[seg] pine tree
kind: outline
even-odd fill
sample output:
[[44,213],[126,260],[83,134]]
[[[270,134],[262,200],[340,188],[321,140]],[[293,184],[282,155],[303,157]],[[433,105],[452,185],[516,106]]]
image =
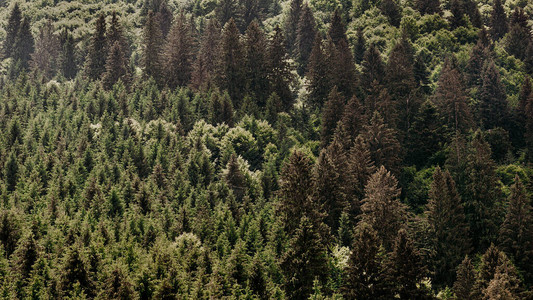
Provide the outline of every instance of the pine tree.
[[455,295],[457,299],[469,299],[472,292],[475,281],[476,271],[475,273],[474,267],[471,260],[467,255],[461,263],[457,268],[457,279],[453,286],[453,290]]
[[106,64],[106,71],[103,75],[103,81],[105,89],[111,89],[114,84],[121,80],[123,83],[128,84],[130,80],[129,79],[129,75],[128,64],[124,54],[123,49],[118,40],[111,48]]
[[354,57],[355,61],[357,64],[361,64],[364,58],[367,47],[366,46],[366,39],[365,39],[363,30],[360,27],[357,31],[357,37],[354,48]]
[[360,135],[354,141],[347,155],[347,165],[345,177],[347,178],[345,185],[348,202],[348,211],[352,222],[355,222],[360,212],[360,206],[365,194],[365,187],[370,177],[376,172],[376,168],[373,163],[368,145]]
[[256,102],[259,107],[264,107],[270,90],[268,77],[267,48],[267,41],[264,33],[256,21],[252,21],[248,27],[244,38],[245,48],[245,67],[247,83],[246,88],[249,94],[254,96]]
[[466,88],[462,85],[463,79],[459,70],[454,65],[450,59],[446,59],[433,97],[433,102],[435,103],[439,113],[444,119],[449,132],[467,133],[473,124],[473,120],[471,114],[470,109],[467,103],[467,99]]
[[408,237],[406,229],[400,229],[397,233],[393,249],[388,261],[389,269],[389,280],[395,284],[393,290],[398,294],[400,299],[420,299],[429,298],[430,292],[424,289],[420,283],[426,275],[427,271],[425,267],[422,263],[420,254],[409,237]]
[[44,77],[48,79],[52,78],[57,70],[60,51],[60,42],[58,36],[54,34],[54,27],[50,21],[41,27],[39,34],[35,42],[35,51],[31,56],[31,60],[30,64],[32,69],[37,72],[40,72]]
[[99,17],[96,22],[95,31],[92,36],[90,42],[87,56],[86,73],[89,77],[93,80],[99,79],[101,75],[105,72],[105,68],[108,50],[109,45],[107,44],[106,33],[106,28],[105,17],[102,13]]
[[490,31],[492,39],[496,41],[502,38],[508,31],[508,20],[504,9],[501,0],[494,0],[493,9],[490,20]]
[[407,211],[405,205],[399,201],[400,189],[398,186],[398,182],[394,176],[382,165],[378,171],[371,176],[365,187],[365,197],[362,202],[361,209],[362,211],[361,220],[369,224],[376,230],[378,235],[383,242],[385,249],[392,250],[393,243],[398,231],[405,226],[407,219]]
[[295,79],[292,73],[291,65],[288,61],[288,57],[284,43],[284,36],[279,26],[274,29],[274,34],[269,42],[267,54],[269,59],[267,60],[269,71],[268,76],[271,90],[270,93],[275,93],[280,97],[283,111],[289,110],[294,105],[294,98],[291,89]]
[[244,52],[240,38],[239,30],[234,20],[230,19],[226,24],[222,32],[219,61],[218,65],[219,67],[219,77],[218,79],[220,88],[223,90],[227,90],[235,108],[239,108],[243,97],[245,81],[244,74],[242,67],[244,62]]
[[395,131],[388,126],[378,112],[374,112],[369,124],[364,127],[362,134],[363,139],[368,143],[372,159],[376,166],[384,166],[394,174],[399,174],[399,172],[401,149],[400,145],[397,139]]
[[366,223],[360,223],[356,229],[352,251],[345,272],[345,282],[342,288],[342,292],[346,299],[389,299],[393,297],[389,281],[386,277],[386,271],[385,261],[386,255],[377,233],[371,226]]
[[528,98],[525,110],[526,121],[525,122],[525,129],[524,134],[528,161],[531,162],[533,161],[533,93],[531,93]]
[[440,6],[440,0],[417,0],[416,3],[416,9],[419,10],[422,15],[430,14],[441,14],[442,12]]
[[352,96],[348,101],[345,106],[340,120],[346,131],[347,131],[348,139],[345,143],[348,143],[351,147],[351,145],[362,130],[365,123],[363,113],[363,109],[359,100],[356,96]]
[[295,49],[298,27],[300,19],[302,9],[303,1],[301,0],[291,0],[290,5],[289,11],[286,17],[285,22],[284,31],[285,29],[286,41],[287,48],[289,51],[289,53],[293,54]]
[[491,152],[490,147],[478,130],[474,136],[467,158],[467,165],[465,171],[468,177],[464,197],[464,204],[466,217],[469,223],[470,231],[470,235],[475,250],[486,249],[496,237],[501,215],[499,204],[501,200],[501,192],[495,172],[495,164],[491,157]]
[[167,82],[170,88],[174,89],[178,87],[187,85],[190,81],[192,69],[193,47],[193,41],[191,35],[190,23],[189,25],[185,15],[182,11],[176,19],[168,35],[166,44],[164,48],[163,56],[165,60],[165,70]]
[[454,281],[455,271],[456,266],[458,266],[465,254],[469,252],[469,248],[468,229],[461,200],[455,186],[455,183],[448,171],[443,172],[438,166],[433,175],[433,181],[429,193],[429,201],[426,213],[435,243],[433,246],[433,255],[435,278],[435,283],[451,285]]
[[148,14],[144,27],[143,40],[144,45],[143,58],[144,73],[146,77],[153,77],[158,83],[162,80],[161,75],[162,69],[161,60],[161,56],[163,44],[163,38],[159,21],[151,10]]
[[511,188],[511,193],[505,219],[500,229],[499,241],[502,249],[514,262],[517,267],[524,272],[526,283],[531,283],[532,279],[531,274],[533,274],[533,229],[531,217],[532,215],[532,209],[525,188],[517,174],[514,185]]
[[330,74],[326,60],[325,54],[322,48],[322,37],[317,33],[315,39],[313,48],[311,52],[306,76],[309,82],[308,86],[309,96],[308,101],[312,109],[321,109],[331,89],[331,81],[328,74]]
[[322,147],[326,147],[330,142],[332,138],[338,123],[343,113],[345,102],[344,98],[338,91],[337,87],[334,87],[331,91],[322,113],[321,142]]
[[60,62],[60,68],[62,73],[65,78],[70,79],[74,78],[77,72],[76,53],[75,42],[72,34],[65,29],[61,35],[61,53],[59,58]]
[[226,91],[221,95],[219,91],[213,91],[210,98],[211,104],[211,122],[215,125],[224,123],[230,127],[233,127],[234,123],[234,111],[232,103],[228,93]]
[[20,62],[22,69],[27,69],[31,58],[31,55],[34,51],[34,47],[35,45],[33,36],[31,32],[31,26],[30,21],[26,16],[22,21],[18,32],[16,36],[14,45],[13,46],[13,58],[15,62]]
[[120,45],[126,56],[126,57],[130,57],[130,48],[126,39],[123,28],[119,20],[117,13],[113,10],[111,21],[111,23],[107,32],[107,40],[109,46],[113,46],[115,42],[119,42]]
[[328,272],[327,258],[324,243],[319,233],[319,229],[314,224],[306,215],[300,219],[298,227],[289,243],[289,249],[282,258],[281,267],[285,276],[285,287],[286,293],[290,299],[295,299],[302,300],[307,299],[311,293],[315,279],[319,279],[319,281],[324,282]]
[[502,84],[500,78],[500,74],[493,61],[490,61],[485,64],[481,73],[482,83],[479,93],[479,105],[478,103],[479,118],[483,129],[492,129],[498,127],[507,128],[509,120],[509,113],[508,102],[507,102],[505,89]]
[[297,46],[298,61],[300,66],[299,69],[299,73],[303,74],[306,69],[307,71],[307,66],[312,50],[314,42],[315,37],[317,33],[315,19],[312,12],[306,2],[302,8],[300,17],[297,28],[296,42]]
[[401,22],[402,14],[398,5],[395,1],[396,0],[383,0],[380,5],[380,9],[383,14],[388,18],[390,24],[395,27],[399,27]]
[[20,10],[19,6],[16,1],[10,13],[6,29],[6,35],[5,40],[3,46],[3,53],[5,57],[12,57],[13,55],[14,48],[16,37],[17,37],[22,20],[22,14]]
[[212,18],[208,23],[202,38],[199,52],[193,67],[193,71],[191,76],[192,86],[197,89],[204,88],[209,88],[209,83],[213,80],[214,74],[213,70],[215,70],[217,61],[216,59],[220,43],[220,29],[218,23]]
[[489,53],[487,46],[485,46],[482,40],[479,38],[477,43],[472,49],[466,69],[468,83],[469,83],[470,87],[481,87],[483,83],[480,70],[482,70],[484,65],[487,60]]

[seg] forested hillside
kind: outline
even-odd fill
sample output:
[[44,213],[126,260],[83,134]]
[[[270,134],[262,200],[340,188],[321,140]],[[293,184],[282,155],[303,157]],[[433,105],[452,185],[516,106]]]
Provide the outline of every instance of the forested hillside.
[[153,0],[5,1],[0,1],[0,298],[6,299],[516,299],[533,299],[533,1],[521,0]]

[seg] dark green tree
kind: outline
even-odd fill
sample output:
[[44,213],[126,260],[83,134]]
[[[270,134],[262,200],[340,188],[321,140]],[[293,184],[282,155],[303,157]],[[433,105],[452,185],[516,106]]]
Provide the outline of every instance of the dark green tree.
[[227,90],[235,108],[239,108],[240,106],[245,86],[244,70],[242,67],[244,63],[244,50],[241,42],[239,30],[234,20],[230,19],[226,24],[222,32],[219,61],[218,65],[219,67],[219,77],[218,79],[220,88],[223,90]]
[[93,80],[99,79],[100,77],[105,71],[106,62],[108,50],[109,45],[108,45],[106,37],[106,26],[105,17],[102,13],[99,17],[96,22],[95,31],[92,36],[90,42],[87,56],[86,61],[86,72],[87,76]]
[[111,89],[114,84],[120,80],[127,85],[130,81],[129,76],[129,72],[128,63],[125,57],[125,55],[119,42],[117,41],[112,46],[105,66],[106,70],[102,78],[104,85],[105,89]]
[[71,79],[75,77],[77,73],[76,50],[75,42],[72,34],[65,29],[62,33],[60,38],[61,42],[61,53],[59,59],[60,69],[64,77],[68,79]]
[[490,31],[492,39],[496,41],[502,38],[508,31],[508,21],[507,16],[503,7],[501,0],[494,0],[493,8],[490,19]]
[[194,63],[191,79],[192,86],[197,89],[204,88],[209,88],[215,74],[214,70],[216,69],[218,51],[220,44],[220,30],[219,25],[215,19],[210,19],[201,40],[200,48],[198,52],[196,60]]
[[453,290],[455,295],[457,299],[470,299],[470,295],[471,295],[476,278],[476,273],[473,265],[471,259],[466,255],[461,264],[457,268],[456,276],[457,278],[453,286]]
[[331,18],[330,28],[329,26],[328,34],[331,39],[335,45],[338,45],[341,40],[343,40],[347,41],[346,30],[344,22],[342,18],[340,10],[336,8]]
[[166,44],[163,51],[163,56],[165,60],[165,75],[168,86],[173,89],[177,87],[187,85],[190,81],[192,69],[193,49],[193,41],[191,35],[191,31],[190,24],[187,22],[185,14],[181,12],[174,22],[168,35]]
[[307,66],[312,50],[314,42],[315,37],[317,33],[315,19],[313,14],[306,2],[302,8],[300,17],[297,28],[296,42],[297,48],[297,53],[299,65],[299,73],[302,74],[307,70]]
[[399,27],[401,22],[402,14],[400,8],[396,2],[395,0],[383,0],[380,5],[380,9],[384,16],[385,15],[388,19],[390,24],[395,27]]
[[314,42],[313,48],[311,52],[306,76],[309,82],[308,87],[309,96],[308,101],[312,109],[320,109],[323,105],[325,100],[331,90],[331,81],[329,77],[330,73],[328,67],[325,54],[322,45],[322,37],[317,33]]
[[3,46],[3,53],[5,57],[12,57],[13,54],[15,41],[18,34],[19,30],[22,20],[22,14],[20,10],[19,6],[17,2],[15,2],[9,16],[8,22],[6,28],[6,35],[5,40]]
[[440,0],[417,0],[416,3],[416,9],[419,10],[422,15],[429,14],[441,14],[442,12],[440,6]]
[[365,52],[362,64],[363,69],[361,79],[361,84],[363,88],[370,89],[371,85],[375,82],[379,84],[383,83],[385,71],[385,66],[380,53],[378,49],[375,44],[371,44]]
[[479,117],[483,129],[492,129],[497,127],[508,128],[509,116],[509,111],[506,92],[500,78],[500,74],[493,61],[489,61],[484,65],[481,75],[482,81],[482,85],[479,92],[479,102],[478,107]]
[[267,41],[264,33],[256,21],[252,21],[246,31],[244,39],[245,57],[245,69],[247,82],[246,87],[247,93],[252,96],[259,107],[264,107],[270,90],[268,74],[267,49]]
[[322,147],[326,147],[330,143],[338,123],[343,113],[345,103],[345,99],[338,91],[337,87],[334,87],[329,94],[328,99],[326,103],[322,113],[321,134],[321,143]]
[[291,54],[294,53],[296,42],[298,26],[300,19],[302,9],[303,1],[301,0],[291,0],[289,10],[285,19],[285,23],[284,28],[286,39],[286,44],[287,48]]
[[30,18],[24,17],[20,25],[19,30],[16,36],[14,45],[13,46],[13,52],[12,56],[15,62],[20,62],[20,66],[24,69],[26,69],[29,67],[29,63],[31,59],[31,55],[34,51],[35,44],[33,36],[31,32]]
[[274,34],[269,42],[267,54],[268,59],[267,61],[269,70],[268,77],[270,83],[271,93],[276,93],[281,100],[283,111],[289,110],[294,105],[294,97],[291,88],[294,82],[294,77],[290,63],[288,61],[288,57],[284,43],[284,38],[283,33],[280,27],[276,27],[274,30]]
[[147,17],[144,28],[143,37],[143,42],[144,46],[143,53],[143,61],[144,73],[146,77],[153,77],[159,83],[162,79],[162,74],[161,55],[164,43],[160,24],[154,13],[150,11]]
[[366,43],[366,39],[365,39],[363,30],[360,27],[357,31],[357,38],[355,42],[354,49],[354,57],[355,61],[357,64],[361,64],[364,58],[367,47]]

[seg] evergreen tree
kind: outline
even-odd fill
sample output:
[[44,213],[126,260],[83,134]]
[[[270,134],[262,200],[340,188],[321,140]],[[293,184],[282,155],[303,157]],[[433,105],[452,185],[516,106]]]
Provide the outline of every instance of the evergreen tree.
[[31,26],[30,21],[26,16],[22,21],[20,25],[19,30],[16,36],[14,45],[13,46],[13,52],[12,56],[15,62],[20,62],[22,69],[27,69],[31,58],[31,55],[34,51],[34,47],[35,45],[33,36],[31,32]]
[[344,21],[343,23],[342,17],[338,8],[336,8],[331,18],[331,22],[330,27],[328,33],[329,36],[335,45],[338,45],[341,41],[342,40],[347,41],[346,31]]
[[87,56],[86,61],[86,74],[93,80],[99,79],[101,75],[105,72],[105,68],[108,50],[109,45],[108,45],[106,37],[106,28],[105,17],[102,13],[99,17],[96,22],[95,31],[92,36],[90,42]]
[[107,40],[110,47],[114,45],[115,42],[119,42],[123,52],[124,52],[126,57],[130,56],[130,52],[129,46],[124,33],[124,30],[119,20],[117,13],[114,10],[112,14],[111,23],[109,29],[107,32]]
[[172,13],[169,9],[167,3],[167,1],[161,1],[161,3],[158,8],[155,17],[160,25],[161,31],[163,38],[166,38],[168,34],[170,31],[173,19],[173,17]]
[[187,85],[190,81],[192,69],[193,45],[190,26],[187,21],[184,13],[182,11],[176,19],[168,35],[166,44],[164,49],[163,56],[165,59],[165,70],[167,82],[170,88],[174,89],[178,87]]
[[478,41],[472,49],[466,69],[467,77],[468,82],[471,87],[481,87],[483,83],[480,70],[482,70],[484,65],[487,60],[489,53],[487,46],[485,46],[482,40],[478,38]]
[[360,223],[356,229],[352,251],[345,272],[345,281],[342,291],[346,299],[389,299],[393,297],[391,288],[387,276],[387,270],[385,264],[386,255],[377,233],[371,226],[366,223]]
[[416,3],[416,9],[419,10],[422,15],[430,14],[441,14],[442,12],[440,6],[440,0],[417,0]]
[[66,296],[72,291],[74,291],[77,284],[88,297],[94,296],[95,289],[93,280],[91,279],[86,261],[84,256],[81,252],[80,245],[73,245],[66,254],[65,254],[61,270],[59,281],[59,288],[62,294]]
[[132,283],[129,280],[123,270],[119,267],[115,266],[112,270],[104,284],[104,288],[101,292],[102,297],[109,299],[116,299],[125,300],[134,299],[134,292]]
[[527,155],[528,161],[533,161],[533,93],[531,93],[528,98],[525,110],[526,121],[525,122],[525,130],[524,132]]
[[124,83],[128,84],[130,80],[129,79],[129,75],[128,64],[124,54],[123,49],[118,41],[112,45],[106,64],[106,71],[103,75],[103,81],[105,89],[111,89],[114,84],[120,80]]
[[451,0],[450,3],[450,7],[451,15],[449,18],[449,22],[452,29],[455,29],[461,27],[465,27],[467,26],[465,18],[465,9],[463,5],[463,2],[459,0]]
[[453,286],[453,290],[455,295],[457,299],[469,299],[472,292],[475,281],[476,271],[475,273],[474,267],[471,260],[467,255],[457,269],[457,278]]
[[347,166],[345,175],[347,179],[345,184],[345,188],[347,195],[349,208],[348,206],[351,219],[354,223],[360,212],[360,205],[365,195],[365,187],[370,177],[375,173],[376,169],[372,160],[371,159],[370,151],[367,144],[360,135],[355,140],[347,155]]
[[246,77],[247,81],[246,88],[249,94],[255,96],[256,102],[259,107],[264,107],[270,90],[268,77],[267,48],[267,41],[264,33],[261,29],[256,21],[252,21],[248,27],[245,36],[245,61]]
[[318,278],[321,282],[325,282],[325,278],[328,272],[327,256],[325,250],[325,245],[319,233],[319,229],[314,224],[306,215],[300,219],[299,225],[289,243],[289,249],[285,254],[281,263],[281,268],[285,276],[285,288],[287,296],[291,299],[303,300],[308,298],[312,291],[314,281]]
[[312,109],[320,109],[323,105],[326,98],[331,90],[331,82],[329,76],[329,72],[325,54],[322,48],[322,39],[318,33],[314,41],[314,45],[310,55],[308,67],[308,71],[306,75],[309,81],[308,87],[309,97],[309,103]]
[[237,202],[237,203],[241,203],[246,192],[246,180],[240,169],[236,154],[232,154],[227,164],[227,172],[225,175],[225,179],[229,186],[232,190]]
[[234,20],[230,19],[224,27],[221,38],[219,68],[219,85],[222,90],[227,90],[235,108],[239,108],[240,106],[244,90],[245,81],[243,69],[242,67],[244,62],[244,51],[241,43],[239,30]]
[[355,91],[355,88],[357,84],[357,76],[351,49],[350,49],[346,39],[341,39],[336,47],[336,51],[329,52],[334,55],[329,59],[332,63],[329,71],[332,83],[338,87],[339,92],[347,98],[351,98]]
[[509,116],[508,102],[507,102],[505,90],[500,79],[500,74],[493,61],[490,61],[485,64],[481,73],[482,83],[479,93],[479,105],[478,103],[479,119],[481,120],[482,128],[487,129],[492,129],[497,127],[508,128]]
[[4,178],[7,185],[7,191],[14,191],[15,189],[20,175],[18,161],[17,163],[17,158],[13,151],[11,153],[8,160],[6,161],[4,169]]
[[528,45],[532,39],[531,32],[531,28],[528,24],[528,18],[524,13],[523,9],[516,7],[514,11],[511,16],[510,28],[508,33],[505,38],[505,47],[508,53],[513,55],[517,58],[522,60],[525,58]]
[[30,64],[33,70],[41,73],[44,77],[48,79],[52,78],[57,70],[60,51],[60,42],[58,36],[54,34],[54,27],[50,21],[41,27],[39,34],[35,42],[35,52],[31,56],[31,60]]
[[507,16],[503,7],[501,0],[494,0],[493,9],[491,14],[490,23],[490,31],[492,39],[496,41],[502,38],[508,31],[508,21]]
[[433,100],[440,114],[444,119],[446,125],[449,133],[467,133],[473,124],[473,120],[471,114],[470,109],[467,103],[467,99],[466,88],[462,85],[463,79],[459,71],[450,59],[446,59],[433,97]]
[[363,109],[359,100],[356,96],[352,96],[348,101],[345,106],[340,120],[342,124],[347,132],[348,140],[343,142],[349,144],[349,149],[356,138],[360,133],[365,123],[363,113]]
[[401,22],[402,14],[398,5],[395,1],[396,0],[382,0],[380,6],[381,11],[388,19],[390,24],[395,27],[399,27]]
[[211,100],[211,121],[214,125],[219,124],[225,124],[233,128],[234,122],[234,111],[232,103],[228,93],[226,91],[221,95],[219,91],[214,91],[211,95],[210,102]]
[[367,47],[366,46],[366,39],[365,39],[363,30],[360,27],[357,31],[357,37],[354,48],[354,57],[355,61],[357,64],[361,64],[364,58]]
[[382,59],[381,54],[375,45],[371,44],[364,54],[362,65],[363,69],[361,79],[361,85],[369,89],[374,82],[378,84],[382,84],[384,79],[385,70],[385,66]]
[[300,19],[302,9],[303,1],[301,0],[291,0],[290,4],[289,11],[285,19],[285,24],[284,28],[286,37],[286,46],[290,53],[294,53],[296,42],[298,26]]
[[161,77],[162,68],[161,61],[161,56],[163,44],[163,38],[159,21],[151,10],[148,14],[144,27],[143,40],[144,45],[143,58],[144,73],[147,78],[152,77],[157,81],[155,82],[160,82],[162,78]]
[[331,91],[328,97],[326,104],[322,113],[321,143],[322,147],[326,147],[330,142],[332,138],[338,123],[343,113],[345,102],[344,98],[338,91],[337,87],[334,87]]
[[23,279],[27,279],[29,277],[34,265],[37,260],[39,256],[39,252],[38,245],[32,232],[27,237],[22,240],[17,249],[13,254],[14,268]]
[[297,46],[298,61],[300,66],[299,68],[300,74],[303,74],[306,69],[307,71],[307,66],[312,50],[314,42],[315,37],[317,33],[315,19],[312,12],[306,2],[301,9],[301,13],[297,28],[296,42]]
[[423,286],[420,284],[422,280],[426,275],[427,271],[425,267],[422,263],[420,254],[408,236],[405,229],[400,229],[395,240],[393,249],[388,261],[390,282],[394,282],[394,286],[393,290],[398,294],[400,299],[430,299],[430,291],[425,290]]
[[401,148],[396,136],[395,131],[388,126],[378,112],[375,112],[370,121],[369,125],[364,126],[362,134],[363,139],[368,143],[372,159],[377,166],[384,166],[394,174],[399,174],[399,165],[401,161],[400,157],[401,153]]
[[267,52],[268,58],[267,62],[269,70],[268,77],[270,83],[271,93],[276,93],[281,100],[283,111],[289,110],[294,105],[294,97],[291,88],[293,84],[294,80],[290,63],[288,61],[288,57],[284,43],[283,33],[279,27],[275,27],[273,35],[269,43]]
[[8,21],[6,28],[6,35],[5,40],[3,46],[3,53],[5,57],[12,57],[13,55],[14,48],[16,37],[17,37],[22,20],[22,14],[20,10],[19,6],[17,2],[15,2],[9,16]]
[[465,254],[469,252],[469,248],[468,229],[461,200],[455,186],[455,183],[448,171],[442,172],[438,166],[433,175],[433,181],[429,193],[429,201],[426,213],[431,230],[434,242],[433,249],[433,255],[435,278],[435,282],[438,283],[451,285],[454,281],[455,269],[458,266]]
[[533,40],[529,42],[529,44],[526,49],[524,61],[524,71],[531,76],[533,75]]
[[237,27],[237,24],[241,25],[240,4],[239,0],[218,0],[216,4],[215,13],[219,23],[224,27],[228,24],[232,18]]
[[513,259],[516,266],[523,271],[527,284],[532,282],[533,263],[532,259],[533,245],[533,230],[531,217],[532,215],[532,209],[523,184],[517,174],[514,185],[511,188],[511,193],[505,219],[500,229],[499,239],[502,250]]
[[192,86],[198,89],[202,87],[207,88],[209,87],[209,83],[213,80],[214,74],[213,70],[215,70],[217,61],[216,59],[220,43],[220,29],[218,24],[215,19],[210,19],[202,37],[200,48],[195,62],[193,67],[193,71],[191,76]]
[[365,197],[362,202],[361,208],[362,212],[361,220],[367,223],[375,229],[378,235],[383,242],[385,249],[391,250],[394,240],[399,230],[405,226],[407,219],[407,211],[405,205],[399,201],[400,189],[398,186],[398,182],[394,176],[382,165],[378,171],[371,176],[365,187]]
[[59,58],[60,62],[60,68],[62,73],[65,78],[70,79],[74,78],[77,72],[76,53],[75,42],[73,37],[71,33],[64,30],[61,35],[61,53]]

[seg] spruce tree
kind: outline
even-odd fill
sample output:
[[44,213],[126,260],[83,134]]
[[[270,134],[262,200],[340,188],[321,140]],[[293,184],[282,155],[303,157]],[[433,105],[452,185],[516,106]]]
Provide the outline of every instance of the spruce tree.
[[126,59],[124,54],[123,49],[118,41],[112,45],[106,64],[106,71],[103,75],[103,81],[105,89],[112,89],[110,88],[121,79],[123,83],[128,84],[130,80],[129,81],[129,76],[128,63]]
[[331,18],[330,28],[329,29],[328,34],[329,36],[332,40],[335,45],[338,45],[341,40],[343,40],[347,41],[346,31],[344,22],[341,15],[340,10],[336,8]]
[[451,0],[450,3],[450,7],[451,15],[449,18],[449,22],[452,29],[455,29],[461,27],[466,27],[465,13],[465,9],[461,0]]
[[395,238],[399,230],[405,226],[407,219],[407,213],[406,206],[400,202],[399,198],[400,194],[400,190],[397,180],[382,164],[378,171],[371,176],[365,187],[365,197],[362,202],[361,209],[362,211],[361,220],[367,223],[373,227],[382,241],[385,249],[392,250]]
[[360,212],[360,206],[365,194],[365,187],[370,177],[375,173],[376,169],[372,160],[368,145],[360,135],[355,140],[347,155],[347,165],[345,177],[347,178],[345,186],[348,202],[348,210],[351,221],[355,222]]
[[365,52],[362,64],[363,69],[361,79],[361,85],[368,90],[375,81],[378,84],[382,84],[384,79],[385,70],[385,66],[381,56],[381,54],[375,45],[371,44]]
[[125,273],[119,266],[114,266],[104,283],[103,289],[100,295],[103,297],[110,299],[117,299],[126,300],[135,299],[133,286]]
[[530,284],[532,282],[533,266],[533,234],[532,209],[525,188],[517,174],[515,177],[514,184],[511,188],[511,194],[509,198],[509,204],[504,222],[500,228],[499,240],[501,249],[512,259],[517,267],[523,272],[526,283]]
[[493,8],[490,19],[490,30],[491,36],[494,41],[501,39],[508,31],[508,21],[507,16],[503,7],[501,0],[494,0]]
[[326,147],[330,142],[332,138],[338,123],[343,113],[345,102],[344,98],[338,91],[337,87],[334,87],[331,91],[322,113],[321,142],[322,147]]
[[240,5],[241,4],[239,0],[217,0],[215,11],[215,14],[219,23],[224,27],[228,24],[232,18],[235,26],[239,25],[240,28],[242,24],[242,21],[240,13],[241,12]]
[[386,255],[376,231],[368,223],[360,223],[356,229],[352,250],[345,272],[345,278],[342,293],[346,299],[389,299],[393,297],[391,288],[387,276],[387,270],[385,264]]
[[291,66],[288,60],[288,55],[284,43],[283,33],[280,27],[277,26],[274,30],[274,33],[269,42],[267,54],[268,59],[267,60],[269,72],[268,73],[268,77],[270,84],[270,93],[276,93],[281,100],[283,112],[289,110],[294,105],[294,97],[291,89],[295,80]]
[[63,261],[58,285],[61,295],[68,296],[69,292],[73,291],[75,286],[78,285],[81,290],[89,297],[94,297],[95,289],[94,283],[90,276],[86,260],[80,248],[80,244],[75,244],[65,254]]
[[468,63],[466,69],[467,80],[470,87],[481,87],[483,83],[480,70],[482,70],[484,65],[487,60],[489,53],[487,46],[485,46],[482,40],[478,38],[478,41],[471,51]]
[[422,15],[430,14],[441,14],[442,12],[440,6],[440,0],[417,0],[416,3],[416,9],[419,10]]
[[244,71],[242,67],[244,62],[244,52],[241,41],[239,30],[234,20],[230,19],[226,24],[222,32],[220,49],[218,77],[219,85],[222,90],[227,90],[235,108],[239,108],[242,101],[245,84]]
[[4,169],[4,179],[6,183],[7,187],[7,191],[11,192],[15,190],[20,175],[19,166],[17,160],[17,158],[14,152],[11,152],[11,153],[8,160],[6,161]]
[[208,88],[214,76],[214,71],[216,67],[218,51],[220,43],[220,29],[216,20],[210,19],[201,40],[200,48],[195,62],[194,63],[191,79],[192,86],[197,89],[204,88]]
[[531,76],[533,76],[533,40],[531,41],[530,41],[526,49],[524,61],[524,71]]
[[446,59],[433,97],[433,102],[435,103],[440,115],[443,117],[449,133],[466,133],[473,126],[473,121],[469,106],[468,107],[466,88],[462,85],[463,77],[458,69],[454,65],[451,59]]
[[522,60],[525,58],[528,45],[532,38],[531,32],[531,28],[528,24],[528,18],[524,13],[523,9],[516,7],[514,11],[511,16],[510,28],[508,33],[505,38],[505,48],[508,53],[515,56],[517,58]]
[[35,51],[31,56],[31,60],[30,64],[33,71],[40,72],[45,78],[49,79],[53,77],[58,69],[58,65],[60,52],[60,41],[58,36],[54,34],[54,27],[50,20],[41,27],[39,34],[35,41]]
[[483,129],[492,129],[498,127],[504,128],[504,129],[508,128],[509,116],[509,109],[505,89],[501,82],[500,74],[493,61],[489,61],[484,65],[481,75],[482,81],[482,85],[479,92],[479,105],[478,103],[479,118]]
[[74,78],[77,72],[76,53],[75,42],[72,34],[65,29],[61,35],[61,51],[59,59],[60,69],[62,73],[65,78],[70,79]]
[[33,267],[39,256],[39,248],[36,241],[33,233],[30,233],[28,237],[23,238],[13,256],[14,265],[15,269],[22,278],[23,279],[27,279],[31,274]]
[[296,42],[298,26],[300,19],[303,4],[303,0],[291,0],[289,10],[285,20],[285,25],[284,27],[286,39],[286,44],[287,48],[291,54],[294,53]]
[[13,54],[12,56],[15,62],[20,62],[21,69],[27,69],[29,66],[29,62],[31,58],[31,55],[34,51],[34,47],[35,45],[33,36],[31,32],[31,26],[29,18],[25,17],[22,21],[18,32],[16,36],[14,45],[13,46]]
[[144,73],[147,78],[152,77],[159,83],[162,81],[162,73],[161,57],[163,46],[163,38],[159,21],[151,10],[148,14],[144,27],[143,38],[144,47],[143,52],[143,59]]
[[108,45],[106,37],[106,26],[105,17],[102,13],[99,17],[96,22],[95,31],[92,36],[90,42],[87,57],[86,70],[86,74],[93,80],[99,79],[101,75],[105,72],[105,68],[108,50],[109,45]]
[[363,113],[363,109],[361,104],[359,100],[356,96],[352,96],[348,101],[345,106],[340,120],[346,131],[347,131],[348,139],[345,143],[348,143],[351,147],[351,145],[362,130],[365,123]]
[[399,27],[401,22],[402,14],[398,5],[395,0],[383,0],[380,5],[380,9],[382,13],[386,16],[389,21],[390,24],[395,27]]
[[462,262],[457,268],[457,278],[453,286],[453,290],[455,295],[457,299],[469,299],[472,292],[476,277],[476,273],[473,265],[471,259],[466,255]]
[[259,107],[264,107],[270,90],[268,75],[267,50],[267,41],[264,33],[256,21],[252,21],[246,31],[244,39],[245,57],[245,69],[247,82],[246,87],[247,93],[257,99],[255,101]]
[[302,8],[300,17],[297,28],[296,42],[297,46],[298,61],[300,66],[298,70],[301,75],[307,70],[307,66],[312,50],[314,42],[315,37],[317,33],[315,19],[312,12],[306,2]]
[[166,44],[163,51],[163,56],[165,60],[165,67],[166,81],[170,88],[174,89],[178,87],[187,85],[190,81],[192,69],[193,47],[193,41],[191,35],[190,23],[189,25],[185,15],[182,11],[176,19],[168,35]]
[[3,51],[4,57],[12,57],[13,54],[15,41],[22,21],[22,14],[20,10],[19,6],[17,2],[15,2],[9,16],[8,22],[6,28],[6,35],[5,40],[3,46]]
[[455,269],[464,257],[469,251],[469,247],[468,228],[465,217],[461,199],[456,189],[455,184],[449,172],[443,171],[438,166],[433,175],[433,181],[429,193],[429,200],[426,213],[434,241],[433,250],[433,263],[436,283],[450,285],[454,282]]
[[367,47],[366,44],[366,39],[365,39],[363,30],[360,27],[357,31],[357,37],[354,48],[354,57],[355,61],[357,64],[361,64],[364,58]]
[[158,22],[160,25],[161,31],[163,38],[166,38],[168,34],[170,31],[173,20],[173,16],[171,11],[169,9],[167,3],[167,1],[161,1],[161,3],[157,9],[157,12],[155,16],[157,18]]
[[533,161],[533,93],[531,93],[528,98],[525,110],[525,115],[526,119],[525,124],[525,129],[524,133],[526,148],[527,153],[526,151],[528,161],[531,162]]
[[330,52],[334,56],[330,58],[331,66],[329,71],[331,75],[332,84],[338,86],[339,92],[347,98],[351,98],[355,91],[355,87],[357,86],[357,72],[355,68],[352,52],[348,44],[346,39],[341,39],[336,47],[336,51]]
[[308,67],[308,71],[306,75],[309,81],[308,88],[309,95],[308,102],[312,109],[321,109],[331,89],[331,81],[329,77],[329,72],[326,60],[326,56],[322,47],[322,39],[318,32],[311,52]]

